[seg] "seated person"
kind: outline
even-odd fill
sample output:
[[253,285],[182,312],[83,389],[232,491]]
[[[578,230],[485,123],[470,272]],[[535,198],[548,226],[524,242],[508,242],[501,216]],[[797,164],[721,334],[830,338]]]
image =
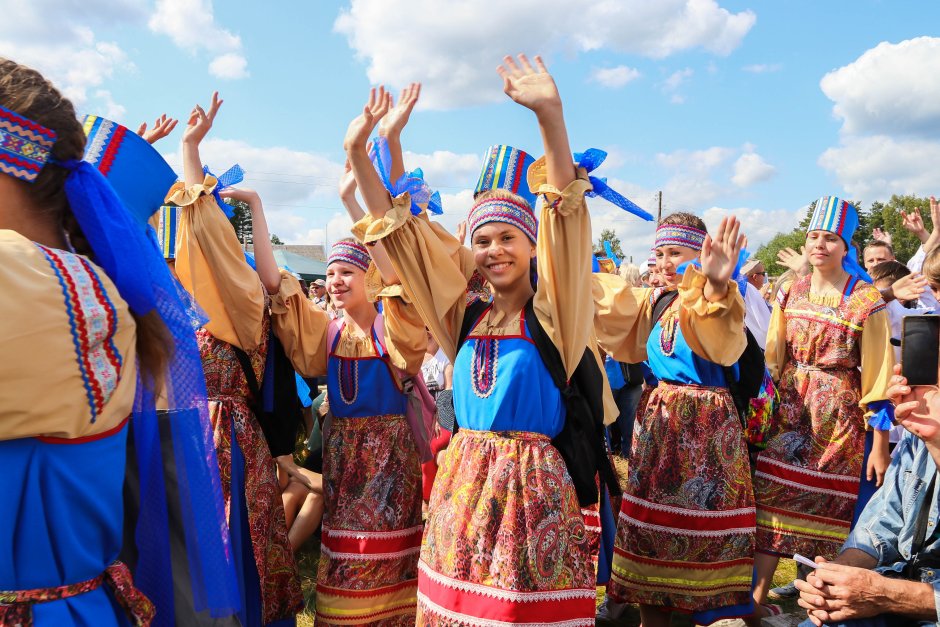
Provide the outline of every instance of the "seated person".
[[818,567],[803,581],[794,582],[800,592],[799,605],[807,610],[809,618],[800,627],[827,625],[905,625],[940,623],[940,536],[937,532],[938,515],[937,476],[940,465],[940,393],[935,386],[909,387],[900,373],[900,366],[896,366],[889,394],[896,405],[896,421],[908,431],[899,444],[882,486],[865,507],[857,524],[848,537],[839,556],[830,562],[816,556]]

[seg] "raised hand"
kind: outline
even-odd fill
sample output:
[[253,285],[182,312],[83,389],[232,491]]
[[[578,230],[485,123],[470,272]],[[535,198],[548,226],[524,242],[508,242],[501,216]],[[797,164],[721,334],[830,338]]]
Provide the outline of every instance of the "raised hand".
[[883,242],[889,245],[889,246],[893,244],[893,239],[890,233],[885,231],[880,228],[874,228],[872,234],[873,240]]
[[466,220],[462,220],[457,226],[455,235],[462,246],[465,243],[467,231],[468,224]]
[[810,269],[808,261],[808,257],[805,250],[805,246],[801,246],[799,254],[793,248],[785,248],[779,251],[777,255],[778,263],[792,270],[800,276],[804,276],[809,274]]
[[199,104],[196,104],[189,117],[186,130],[184,131],[182,139],[184,143],[190,143],[199,144],[205,137],[211,128],[215,118],[223,102],[216,91],[212,96],[208,112],[202,108]]
[[240,188],[230,187],[218,192],[223,199],[228,198],[248,204],[251,207],[260,201],[260,195],[254,190],[246,188]]
[[178,120],[170,118],[165,114],[163,114],[156,119],[152,128],[148,130],[146,122],[142,123],[137,130],[137,134],[147,141],[148,143],[153,144],[169,135],[177,127]]
[[386,137],[395,136],[399,136],[409,120],[410,115],[418,101],[420,95],[421,83],[411,83],[402,91],[397,102],[390,109],[387,114],[381,121],[379,125],[379,134]]
[[549,73],[540,56],[536,55],[534,59],[536,65],[534,69],[525,54],[518,54],[518,63],[510,56],[505,56],[502,64],[497,68],[497,72],[504,80],[504,92],[514,101],[538,114],[554,109],[560,109],[562,104],[559,92],[553,78]]
[[918,237],[922,244],[926,241],[929,235],[924,224],[923,219],[920,212],[920,208],[915,208],[915,210],[909,213],[901,211],[902,221],[902,226],[911,233]]
[[370,89],[370,95],[362,113],[350,122],[344,141],[344,149],[348,151],[356,147],[365,148],[371,134],[377,123],[387,114],[391,107],[391,94],[385,91],[384,86],[380,86],[378,90],[374,88]]
[[940,244],[940,205],[934,196],[930,196],[930,209],[932,225],[932,230],[928,238],[923,244],[925,252],[929,253]]
[[346,160],[344,168],[344,172],[340,179],[338,187],[340,199],[354,198],[357,187],[357,184],[349,160]]
[[740,251],[746,246],[746,238],[743,234],[739,235],[740,221],[733,216],[723,218],[714,237],[706,236],[701,253],[700,260],[703,274],[714,287],[726,286],[732,276],[738,261]]
[[926,277],[918,274],[910,274],[898,280],[892,284],[891,289],[894,296],[898,301],[910,301],[918,299],[926,290],[928,283]]

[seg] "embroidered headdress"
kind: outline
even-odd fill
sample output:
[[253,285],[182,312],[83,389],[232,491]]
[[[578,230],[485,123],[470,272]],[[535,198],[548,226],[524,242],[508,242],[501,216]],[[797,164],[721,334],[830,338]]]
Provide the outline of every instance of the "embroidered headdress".
[[49,159],[57,134],[4,107],[0,106],[0,172],[28,182],[33,182]]
[[484,156],[481,173],[474,191],[475,197],[485,191],[496,189],[503,189],[511,192],[523,198],[530,206],[534,206],[536,198],[535,194],[529,189],[527,178],[528,169],[534,162],[534,158],[527,153],[508,145],[495,145],[488,148]]
[[840,236],[847,248],[847,254],[843,260],[842,266],[850,275],[867,282],[872,282],[871,278],[858,262],[857,251],[852,242],[852,238],[859,224],[858,212],[852,204],[835,196],[824,196],[817,200],[807,231],[821,230],[831,232]]
[[337,242],[331,247],[331,251],[327,262],[327,266],[335,262],[342,262],[354,265],[364,271],[368,271],[371,260],[371,258],[366,248],[361,244],[357,242],[349,240],[342,240]]
[[654,245],[654,249],[666,246],[682,246],[701,251],[707,232],[693,227],[673,224],[661,224],[656,231],[656,237]]

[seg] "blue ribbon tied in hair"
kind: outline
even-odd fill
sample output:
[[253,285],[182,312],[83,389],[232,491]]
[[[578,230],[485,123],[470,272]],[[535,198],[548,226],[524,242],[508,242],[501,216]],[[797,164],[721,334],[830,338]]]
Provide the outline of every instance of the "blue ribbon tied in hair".
[[621,259],[614,254],[610,240],[604,240],[603,245],[606,255],[618,268],[621,264]]
[[384,186],[393,196],[397,197],[406,192],[410,194],[412,214],[418,215],[426,208],[428,212],[438,215],[443,213],[441,197],[438,191],[432,191],[425,180],[422,169],[418,168],[410,172],[406,172],[394,182],[391,181],[391,156],[386,137],[379,136],[373,139],[369,152],[370,158]]
[[219,206],[225,214],[227,218],[231,219],[234,215],[234,211],[231,206],[223,202],[220,192],[243,181],[245,173],[239,164],[235,164],[220,176],[213,174],[207,165],[203,167],[204,174],[212,176],[216,178],[218,182],[213,194]]
[[[589,180],[594,189],[585,194],[590,197],[600,197],[625,210],[647,221],[654,221],[653,216],[625,197],[608,186],[605,178],[600,178],[588,175]],[[608,153],[599,149],[591,148],[584,152],[574,154],[574,160],[578,167],[583,167],[589,174],[603,163]]]

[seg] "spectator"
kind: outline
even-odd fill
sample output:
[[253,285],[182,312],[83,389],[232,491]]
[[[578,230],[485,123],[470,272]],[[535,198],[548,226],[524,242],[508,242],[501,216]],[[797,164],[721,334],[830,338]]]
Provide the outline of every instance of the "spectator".
[[938,622],[940,592],[940,538],[934,533],[938,522],[937,469],[940,464],[940,396],[935,387],[908,387],[896,365],[888,394],[896,404],[895,418],[908,432],[899,444],[896,456],[885,477],[885,487],[877,492],[865,508],[856,526],[843,546],[840,554],[830,562],[820,557],[815,558],[819,566],[805,581],[796,581],[800,594],[799,605],[807,610],[809,618],[801,627],[832,625],[879,625],[924,624]]
[[641,287],[640,278],[640,269],[635,265],[631,263],[624,263],[620,265],[618,272],[621,277],[628,283],[636,287]]
[[327,306],[326,285],[324,279],[317,279],[311,284],[310,295],[310,299],[319,307],[324,310],[327,310]]
[[874,266],[885,261],[891,261],[896,259],[892,245],[887,241],[875,239],[864,248],[863,255],[863,260],[866,271],[870,272]]
[[751,258],[744,265],[741,270],[742,274],[747,277],[748,282],[758,290],[763,288],[767,280],[767,273],[764,266],[761,261],[755,258]]

